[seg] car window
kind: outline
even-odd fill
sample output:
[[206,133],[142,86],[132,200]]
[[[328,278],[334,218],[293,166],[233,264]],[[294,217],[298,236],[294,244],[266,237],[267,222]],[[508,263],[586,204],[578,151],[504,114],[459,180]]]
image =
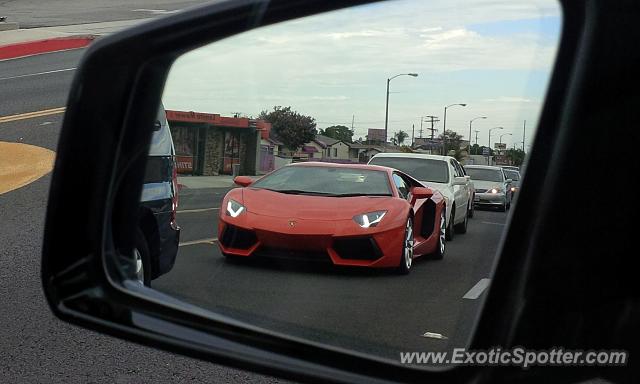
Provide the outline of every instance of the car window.
[[504,176],[502,170],[500,169],[475,168],[467,167],[467,173],[471,176],[472,180],[495,181],[500,182],[504,180]]
[[519,181],[520,177],[520,175],[518,171],[511,170],[507,169],[504,169],[504,172],[506,177],[511,179],[514,181]]
[[420,181],[440,183],[447,183],[449,180],[449,170],[446,161],[440,160],[403,157],[374,157],[370,162],[370,164],[386,166],[388,167],[397,169],[407,174]]
[[458,165],[454,160],[450,160],[450,163],[454,170],[455,174],[456,177],[460,177],[464,175],[463,174],[460,169]]
[[299,193],[337,195],[348,194],[383,195],[392,196],[386,172],[362,169],[328,166],[300,167],[292,166],[284,168],[264,177],[252,184],[252,188],[263,188],[275,191],[286,191],[290,193]]
[[459,162],[455,161],[455,165],[459,172],[460,176],[464,177],[466,174],[463,167],[462,166]]
[[402,198],[407,199],[408,199],[409,195],[409,187],[405,181],[402,177],[395,173],[393,175],[393,180],[399,193]]

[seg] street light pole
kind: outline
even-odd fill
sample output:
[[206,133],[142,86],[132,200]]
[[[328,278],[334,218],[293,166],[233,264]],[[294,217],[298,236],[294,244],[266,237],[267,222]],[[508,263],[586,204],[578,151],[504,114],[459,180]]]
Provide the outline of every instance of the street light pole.
[[485,119],[488,117],[484,116],[480,116],[474,118],[469,121],[469,138],[468,153],[470,156],[471,152],[471,141],[472,125],[473,121],[477,120],[478,119]]
[[405,73],[403,74],[398,74],[387,79],[386,92],[386,98],[385,119],[385,138],[384,142],[385,146],[386,146],[388,134],[388,121],[389,99],[389,95],[390,81],[397,77],[406,75],[407,76],[417,77],[419,75],[416,73]]
[[512,133],[507,133],[503,134],[499,136],[500,138],[499,143],[502,144],[502,137],[508,135],[512,135]]
[[443,155],[446,155],[446,135],[445,137],[446,129],[446,124],[447,110],[449,107],[456,106],[460,106],[464,107],[468,104],[464,103],[455,103],[444,107],[444,116],[443,125],[442,142],[443,140],[442,149]]
[[496,127],[489,129],[488,138],[488,144],[489,154],[487,157],[487,165],[490,165],[490,154],[491,146],[490,148],[491,138],[491,131],[497,129],[505,129],[502,127]]

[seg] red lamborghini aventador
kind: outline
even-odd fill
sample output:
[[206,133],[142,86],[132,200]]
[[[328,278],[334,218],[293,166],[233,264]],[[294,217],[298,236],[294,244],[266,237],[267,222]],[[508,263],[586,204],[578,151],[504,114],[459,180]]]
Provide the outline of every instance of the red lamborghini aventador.
[[445,250],[445,200],[439,192],[424,186],[410,176],[391,168],[366,165],[350,165],[308,162],[285,166],[255,181],[245,176],[236,177],[235,183],[243,187],[230,190],[223,200],[219,216],[218,243],[223,254],[228,257],[264,257],[327,261],[337,265],[396,268],[400,273],[408,273],[415,257],[431,254],[436,258],[442,258]]

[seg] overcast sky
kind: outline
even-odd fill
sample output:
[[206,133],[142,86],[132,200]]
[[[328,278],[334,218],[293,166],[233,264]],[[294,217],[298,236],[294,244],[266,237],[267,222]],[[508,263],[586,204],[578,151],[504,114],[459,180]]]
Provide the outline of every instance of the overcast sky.
[[411,134],[413,124],[418,138],[421,115],[435,115],[442,120],[435,125],[441,132],[444,105],[467,102],[467,107],[453,107],[447,110],[447,130],[453,129],[468,139],[470,118],[487,115],[487,120],[475,120],[473,130],[479,130],[478,143],[486,146],[489,127],[503,126],[505,130],[492,132],[492,143],[498,140],[497,133],[513,133],[503,138],[510,148],[515,141],[521,146],[523,120],[527,120],[527,146],[537,121],[556,52],[562,20],[559,4],[552,0],[522,0],[410,1],[400,0],[373,4],[287,22],[251,31],[190,52],[177,60],[170,73],[163,96],[164,108],[213,113],[229,116],[238,113],[254,117],[262,110],[278,105],[287,106],[315,118],[319,129],[338,124],[350,126],[354,115],[355,138],[365,137],[368,128],[384,128],[386,79],[400,73],[418,72],[419,77],[400,76],[391,81],[389,109],[389,136],[401,129]]

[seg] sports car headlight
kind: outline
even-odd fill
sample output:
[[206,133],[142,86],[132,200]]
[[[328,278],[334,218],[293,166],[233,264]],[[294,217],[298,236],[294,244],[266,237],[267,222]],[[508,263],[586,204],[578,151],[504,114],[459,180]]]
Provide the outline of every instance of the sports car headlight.
[[229,216],[234,217],[234,218],[240,215],[245,209],[245,207],[237,201],[230,199],[227,204],[226,210],[226,214]]
[[388,211],[377,211],[373,212],[357,215],[353,217],[353,220],[362,227],[365,228],[376,227],[380,222],[387,212]]

